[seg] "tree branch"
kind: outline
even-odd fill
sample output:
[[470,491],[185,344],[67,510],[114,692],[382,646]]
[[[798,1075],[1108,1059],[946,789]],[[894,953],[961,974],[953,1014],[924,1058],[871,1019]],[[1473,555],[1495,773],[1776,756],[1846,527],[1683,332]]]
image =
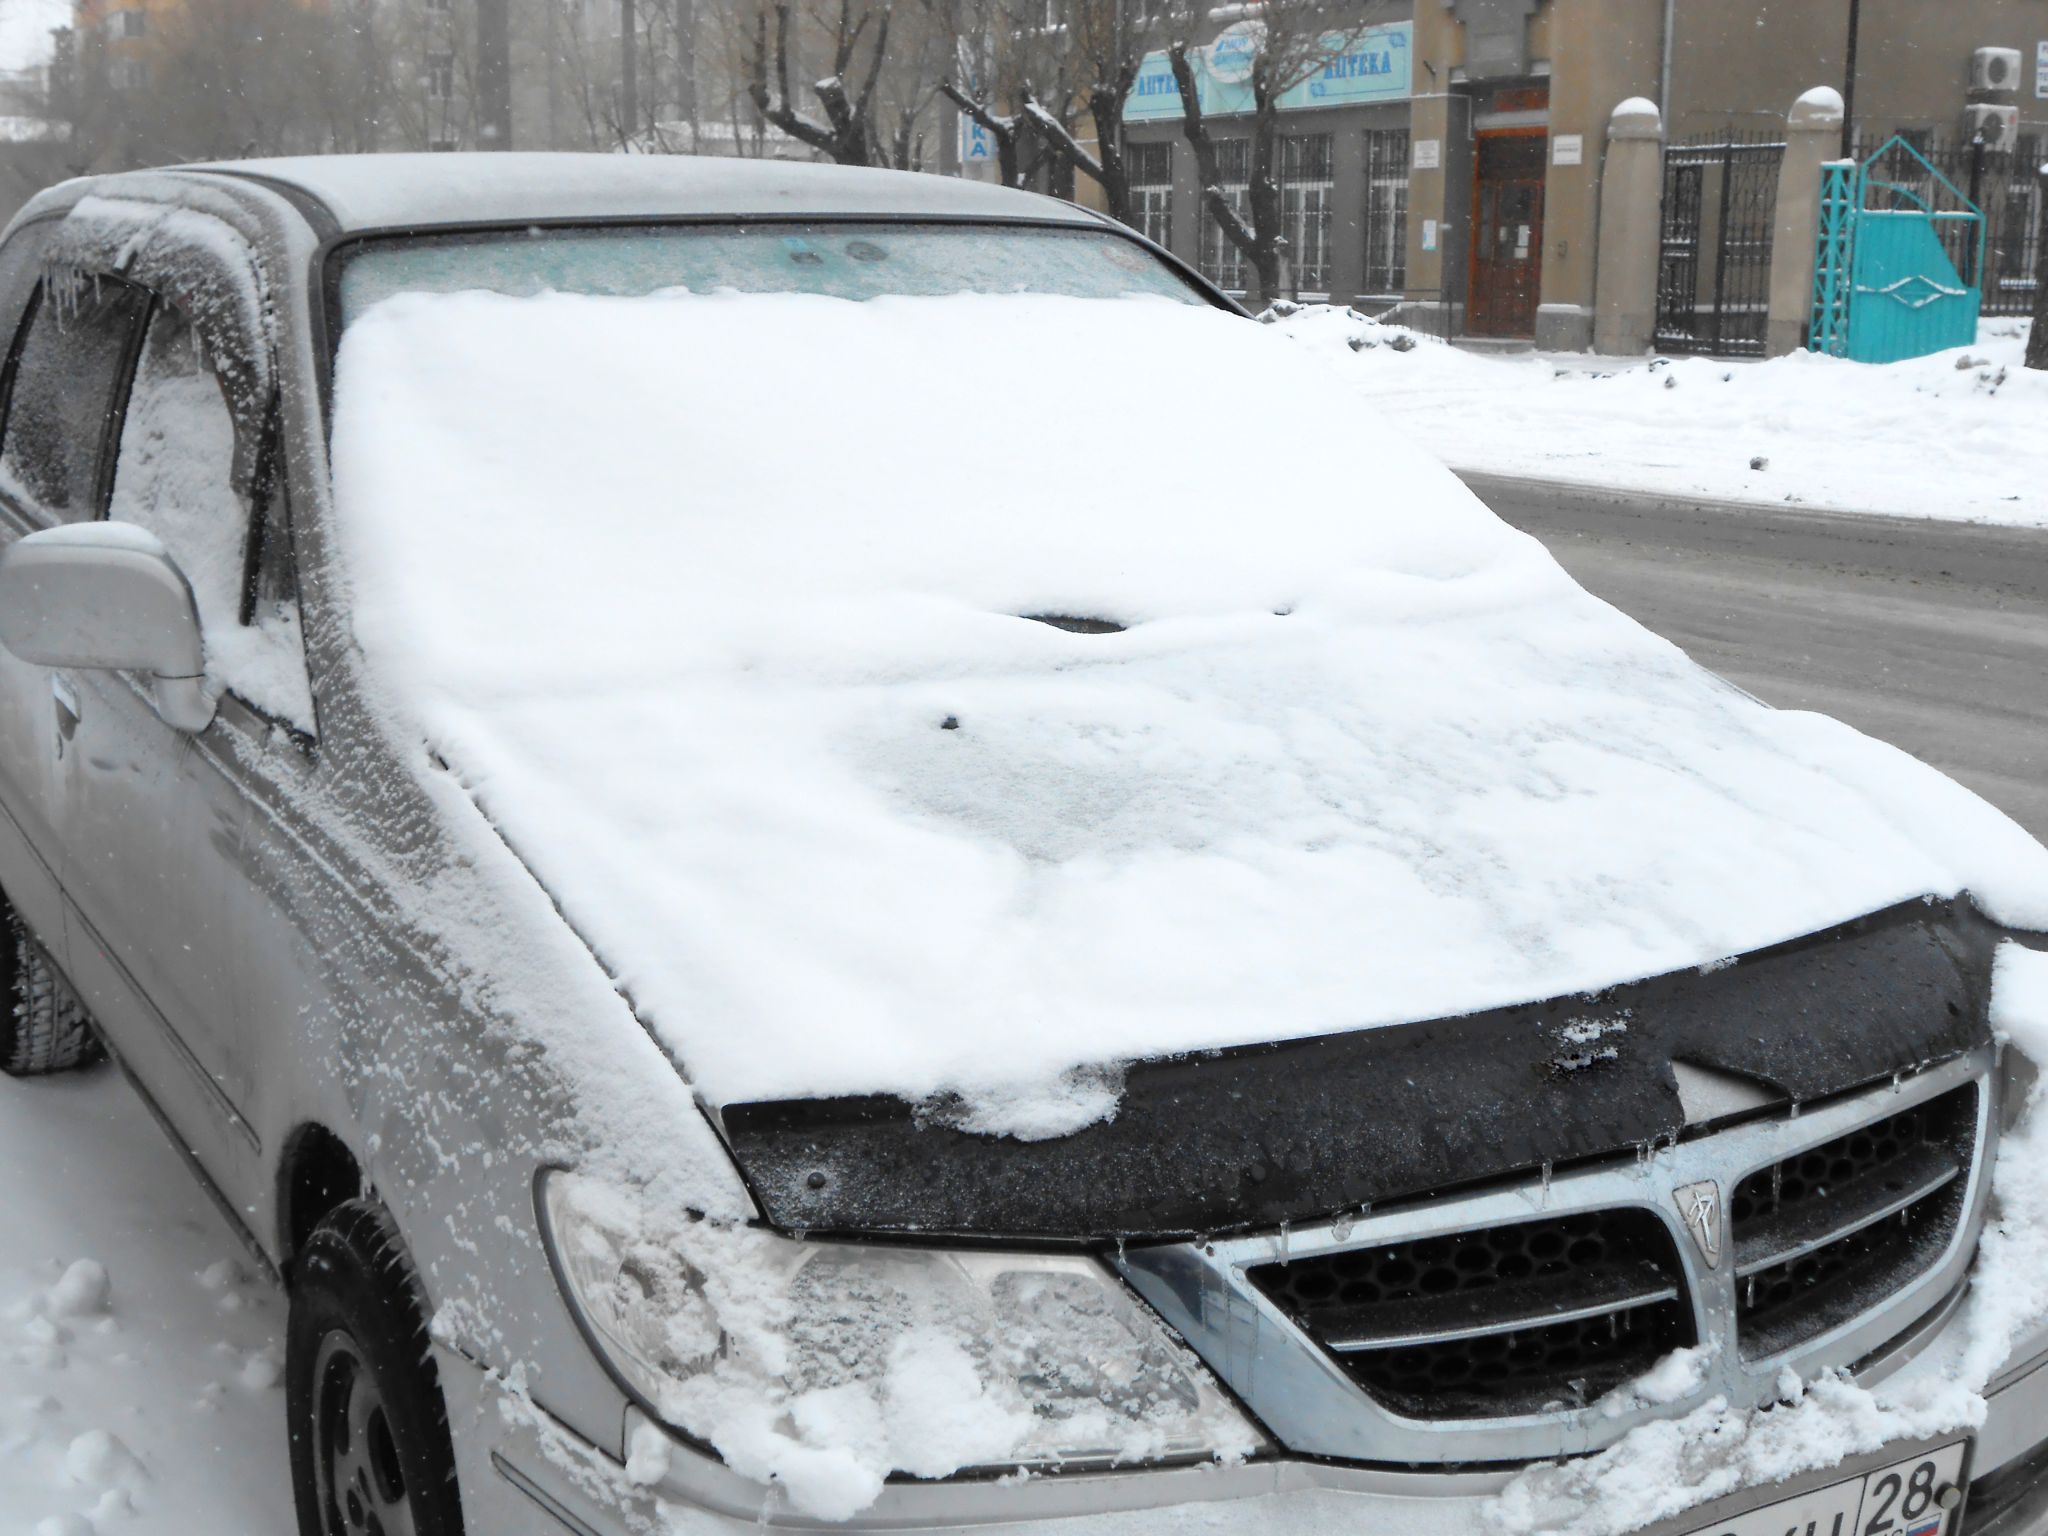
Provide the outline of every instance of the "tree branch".
[[785,4],[777,6],[777,30],[776,67],[781,90],[780,101],[772,99],[769,81],[767,17],[763,12],[757,19],[757,32],[747,93],[763,119],[807,145],[828,154],[836,153],[836,139],[831,130],[799,114],[791,104],[788,85],[789,71],[787,36],[789,9]]
[[948,78],[940,82],[939,92],[961,112],[988,133],[997,146],[1000,179],[1005,186],[1020,186],[1018,162],[1018,116],[998,116],[983,103],[970,97]]
[[[867,78],[859,94],[857,114],[863,121],[869,116],[873,99],[888,51],[888,43],[893,17],[893,6],[885,4],[880,11],[880,19]],[[862,22],[863,28],[869,18],[864,15]]]
[[1255,234],[1223,195],[1215,145],[1201,110],[1197,86],[1186,41],[1174,41],[1167,47],[1169,62],[1183,105],[1183,134],[1194,151],[1204,204],[1226,236],[1244,255],[1255,258],[1257,242]]
[[1024,102],[1022,113],[1048,142],[1055,152],[1067,159],[1070,164],[1101,184],[1105,178],[1103,165],[1097,157],[1089,154],[1074,137],[1066,124],[1040,103],[1028,82],[1024,86]]

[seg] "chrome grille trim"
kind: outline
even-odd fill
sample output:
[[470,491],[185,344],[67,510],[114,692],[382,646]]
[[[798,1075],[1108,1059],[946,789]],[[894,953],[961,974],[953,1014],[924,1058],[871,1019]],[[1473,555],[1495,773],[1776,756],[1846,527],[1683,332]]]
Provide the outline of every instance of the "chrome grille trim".
[[1416,1322],[1404,1317],[1405,1329],[1386,1324],[1376,1329],[1365,1327],[1346,1332],[1341,1324],[1320,1329],[1322,1345],[1341,1354],[1440,1343],[1512,1333],[1539,1326],[1584,1321],[1678,1299],[1677,1286],[1662,1282],[1653,1272],[1640,1283],[1616,1285],[1599,1298],[1572,1306],[1570,1297],[1584,1294],[1585,1287],[1552,1286],[1527,1288],[1531,1295],[1517,1309],[1496,1311],[1496,1315],[1460,1325],[1446,1318],[1433,1327],[1418,1327]]
[[1435,1420],[1533,1412],[1558,1403],[1587,1401],[1642,1374],[1668,1351],[1698,1342],[1668,1224],[1639,1210],[1558,1213],[1454,1234],[1365,1247],[1255,1267],[1247,1275],[1313,1341],[1339,1356],[1348,1374],[1389,1409]]
[[1951,1184],[1965,1172],[1961,1160],[1943,1149],[1928,1148],[1901,1162],[1907,1164],[1902,1193],[1868,1193],[1855,1189],[1837,1191],[1837,1199],[1853,1212],[1846,1220],[1810,1220],[1784,1219],[1738,1239],[1736,1247],[1738,1279],[1805,1257],[1899,1213]]
[[[1881,1379],[1910,1355],[1917,1328],[1964,1280],[1980,1229],[1996,1150],[1994,1052],[1988,1045],[1895,1082],[1837,1098],[1789,1117],[1756,1120],[1613,1162],[1463,1195],[1453,1195],[1311,1227],[1217,1240],[1130,1248],[1115,1260],[1123,1274],[1288,1448],[1301,1454],[1396,1465],[1521,1462],[1599,1450],[1642,1423],[1672,1416],[1719,1394],[1740,1409],[1774,1400],[1779,1373],[1788,1368],[1804,1377],[1860,1363],[1864,1380]],[[1620,1209],[1646,1210],[1668,1226],[1680,1260],[1697,1337],[1715,1347],[1695,1394],[1662,1406],[1621,1400],[1489,1418],[1423,1419],[1392,1412],[1360,1386],[1335,1352],[1320,1347],[1248,1276],[1258,1266],[1565,1214]],[[1744,1357],[1738,1325],[1737,1264],[1703,1254],[1680,1215],[1673,1191],[1711,1179],[1725,1199],[1749,1175],[1974,1081],[1978,1084],[1974,1150],[1961,1179],[1960,1216],[1937,1259],[1870,1309],[1776,1354]]]

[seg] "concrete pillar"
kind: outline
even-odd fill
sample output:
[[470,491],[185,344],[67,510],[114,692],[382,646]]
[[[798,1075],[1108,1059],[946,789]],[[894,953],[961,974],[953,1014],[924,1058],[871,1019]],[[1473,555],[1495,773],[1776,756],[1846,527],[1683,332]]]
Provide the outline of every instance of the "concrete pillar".
[[1638,355],[1648,350],[1654,336],[1662,185],[1662,124],[1658,107],[1645,98],[1635,97],[1623,101],[1611,113],[1601,182],[1596,270],[1594,350],[1609,355]]
[[1824,164],[1837,157],[1841,141],[1844,101],[1832,87],[1817,87],[1801,95],[1788,114],[1785,152],[1778,181],[1765,342],[1766,357],[1798,351],[1804,346],[1813,302],[1813,282]]

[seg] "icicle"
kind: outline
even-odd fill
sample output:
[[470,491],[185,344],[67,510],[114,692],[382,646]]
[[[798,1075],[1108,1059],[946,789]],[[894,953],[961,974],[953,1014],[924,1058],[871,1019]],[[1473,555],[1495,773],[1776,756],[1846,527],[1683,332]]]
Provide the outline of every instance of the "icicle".
[[1541,1166],[1540,1198],[1539,1208],[1547,1208],[1550,1199],[1553,1169],[1552,1161],[1545,1159]]
[[1784,1170],[1784,1166],[1781,1162],[1773,1164],[1771,1172],[1772,1194],[1772,1204],[1774,1211],[1782,1205],[1782,1190]]
[[1290,1243],[1290,1223],[1284,1221],[1280,1223],[1278,1234],[1278,1261],[1283,1264],[1287,1264],[1291,1262],[1289,1247]]
[[1116,1239],[1116,1260],[1119,1268],[1125,1267],[1126,1239],[1125,1234],[1119,1232]]
[[1339,1243],[1347,1242],[1353,1229],[1353,1221],[1349,1213],[1339,1214],[1332,1224],[1331,1233],[1333,1240]]

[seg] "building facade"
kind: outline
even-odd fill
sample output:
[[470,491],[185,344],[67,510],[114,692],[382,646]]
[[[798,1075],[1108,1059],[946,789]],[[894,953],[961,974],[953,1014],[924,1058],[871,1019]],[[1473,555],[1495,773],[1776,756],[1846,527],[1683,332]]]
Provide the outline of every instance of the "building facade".
[[[2024,176],[2048,144],[2048,5],[2038,0],[1805,0],[1765,7],[1754,0],[1417,0],[1373,29],[1399,43],[1374,93],[1333,103],[1313,89],[1286,103],[1284,164],[1295,294],[1387,310],[1442,334],[1519,339],[1565,349],[1592,343],[1600,179],[1614,107],[1633,97],[1657,104],[1668,144],[1726,141],[1770,151],[1796,98],[1817,85],[1848,96],[1855,140],[1868,147],[1894,131],[1921,145],[1966,145],[1980,132],[2001,175]],[[1126,135],[1142,178],[1146,230],[1234,291],[1243,291],[1243,266],[1203,211],[1170,77],[1161,56],[1149,59],[1126,111]],[[1226,178],[1243,163],[1242,112],[1224,93],[1209,114]],[[1857,11],[1853,81],[1848,58],[1852,6]]]

